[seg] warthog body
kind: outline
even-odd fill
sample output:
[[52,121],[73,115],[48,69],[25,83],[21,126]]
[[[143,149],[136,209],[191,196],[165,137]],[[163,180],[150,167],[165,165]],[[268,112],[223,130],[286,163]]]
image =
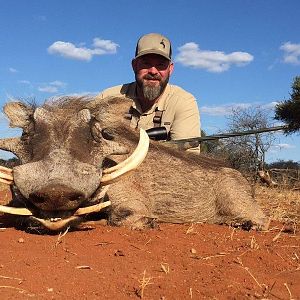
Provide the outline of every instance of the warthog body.
[[[36,216],[46,218],[70,216],[79,207],[88,206],[95,202],[102,187],[100,182],[104,169],[115,164],[114,159],[122,160],[113,154],[125,154],[127,149],[131,152],[138,144],[138,133],[130,129],[123,116],[128,109],[129,101],[122,99],[108,99],[101,101],[90,101],[73,97],[62,99],[39,108],[30,107],[20,103],[8,103],[4,110],[11,122],[11,126],[23,127],[23,135],[21,139],[0,142],[0,148],[14,152],[21,159],[22,164],[14,168],[14,181],[24,205],[32,210]],[[212,159],[178,150],[157,142],[151,142],[147,157],[139,168],[109,186],[105,200],[109,199],[113,205],[107,210],[110,225],[124,225],[134,228],[140,228],[154,224],[156,222],[187,223],[196,222],[241,224],[245,222],[249,222],[259,228],[266,228],[268,220],[252,196],[251,187],[239,172],[227,167]]]

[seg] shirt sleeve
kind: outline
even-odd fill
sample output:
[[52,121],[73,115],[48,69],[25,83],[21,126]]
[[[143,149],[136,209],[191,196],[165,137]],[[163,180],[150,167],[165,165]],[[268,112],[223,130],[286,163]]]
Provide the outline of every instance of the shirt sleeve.
[[110,90],[108,89],[101,91],[100,93],[95,96],[95,102],[97,103],[101,103],[104,98],[112,95],[108,92]]
[[170,129],[171,139],[173,140],[189,138],[194,137],[199,137],[201,133],[200,130],[200,116],[198,107],[195,98],[191,96],[183,99],[179,99],[177,103],[174,118],[172,125]]
[[102,91],[96,96],[97,99],[101,99],[101,100],[105,98],[105,97],[114,96],[118,94],[118,87],[111,87],[113,88],[109,88]]

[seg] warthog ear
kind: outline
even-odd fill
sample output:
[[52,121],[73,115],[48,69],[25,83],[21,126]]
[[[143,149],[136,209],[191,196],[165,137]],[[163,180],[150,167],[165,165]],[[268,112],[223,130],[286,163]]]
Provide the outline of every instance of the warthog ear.
[[4,107],[4,113],[6,114],[10,121],[10,127],[17,127],[24,128],[28,126],[31,120],[31,118],[33,114],[33,108],[29,106],[28,106],[21,102],[9,102],[11,103],[7,103]]

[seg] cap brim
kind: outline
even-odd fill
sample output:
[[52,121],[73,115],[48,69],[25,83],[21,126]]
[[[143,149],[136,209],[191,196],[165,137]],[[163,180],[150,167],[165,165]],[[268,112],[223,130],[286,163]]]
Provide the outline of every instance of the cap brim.
[[156,54],[162,56],[170,61],[171,61],[171,58],[165,53],[161,51],[154,49],[153,50],[149,49],[149,50],[142,51],[136,56],[134,57],[137,58],[147,54]]

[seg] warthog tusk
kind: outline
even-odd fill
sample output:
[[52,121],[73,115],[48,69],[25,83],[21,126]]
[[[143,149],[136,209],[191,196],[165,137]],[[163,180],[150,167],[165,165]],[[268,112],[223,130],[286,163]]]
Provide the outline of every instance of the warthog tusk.
[[45,219],[42,219],[32,216],[31,219],[37,221],[43,225],[45,227],[50,230],[56,231],[61,229],[70,223],[70,222],[75,221],[80,219],[80,217],[76,216],[72,216],[66,219],[64,219],[53,221]]
[[6,206],[0,205],[0,212],[9,214],[18,215],[27,216],[31,216],[33,215],[31,211],[25,208],[18,208]]
[[126,174],[131,171],[135,169],[142,163],[146,156],[148,152],[149,144],[149,139],[148,135],[145,130],[141,129],[140,130],[140,139],[138,144],[134,152],[125,160],[117,165],[107,169],[103,170],[104,175],[101,179],[101,184],[106,185],[116,181],[121,176]]
[[111,205],[111,201],[106,201],[104,202],[90,206],[86,207],[79,208],[74,214],[74,216],[77,216],[91,213],[96,212],[98,212],[104,208]]
[[80,208],[74,213],[74,215],[64,219],[57,219],[51,220],[38,218],[33,216],[30,218],[32,219],[39,222],[45,227],[50,230],[56,231],[61,229],[73,221],[80,220],[80,215],[89,214],[89,213],[98,212],[102,209],[112,204],[111,203],[110,201],[106,201],[92,206]]
[[9,185],[13,183],[12,169],[1,166],[0,167],[0,182],[4,183]]
[[[110,201],[109,201],[105,201],[107,202],[102,202],[91,206],[79,208],[76,212],[75,210],[74,216],[77,216],[87,214],[94,212],[98,212],[102,209],[112,204],[111,203]],[[33,214],[31,211],[25,208],[18,208],[0,205],[0,212],[9,214],[27,216],[32,216]]]
[[38,218],[34,216],[33,215],[31,211],[25,208],[17,208],[4,206],[0,205],[0,212],[17,215],[28,216],[33,220],[37,221],[47,228],[47,229],[55,231],[61,229],[73,221],[80,220],[80,216],[86,214],[92,213],[94,212],[98,212],[102,209],[112,204],[111,203],[110,201],[106,201],[98,204],[87,207],[79,208],[74,214],[74,215],[64,219],[44,219]]

